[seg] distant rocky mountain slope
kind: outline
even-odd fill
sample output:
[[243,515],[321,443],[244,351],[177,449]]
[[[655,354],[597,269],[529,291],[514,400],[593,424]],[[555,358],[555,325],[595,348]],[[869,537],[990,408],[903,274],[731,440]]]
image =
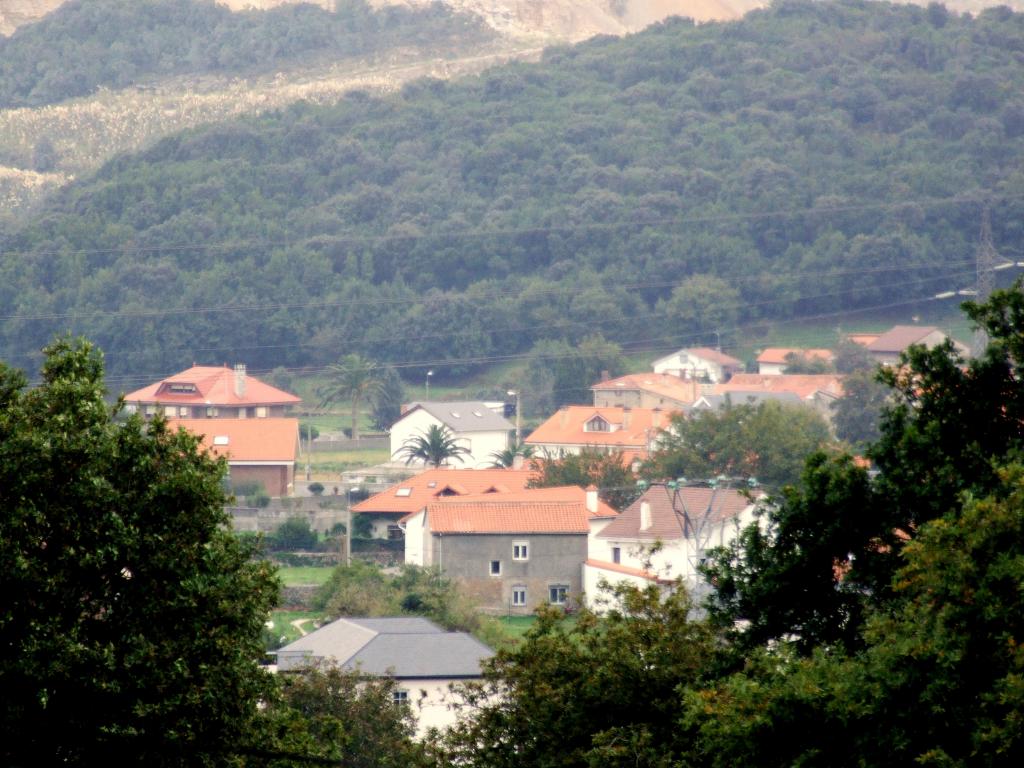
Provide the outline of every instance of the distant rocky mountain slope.
[[[599,34],[621,34],[637,31],[653,23],[674,15],[689,17],[699,21],[734,20],[750,10],[769,4],[763,0],[370,0],[373,6],[397,5],[420,6],[438,2],[481,16],[497,31],[516,37],[543,37],[577,41]],[[19,26],[38,19],[69,0],[0,0],[0,34],[8,35]],[[235,10],[257,9],[264,10],[287,4],[304,2],[331,9],[336,0],[215,0]],[[1024,10],[1024,0],[946,0],[945,5],[952,10],[974,12],[997,5],[1005,5],[1016,10]],[[920,0],[919,4],[925,5],[929,0]]]
[[[621,34],[637,30],[672,15],[689,16],[699,21],[736,19],[751,9],[765,5],[761,0],[442,0],[446,5],[481,16],[498,31],[515,36],[539,36],[570,40],[579,40],[598,34]],[[0,34],[8,35],[19,26],[37,20],[69,0],[0,0]],[[216,0],[234,10],[256,9],[264,10],[287,4],[308,2],[331,10],[335,0]],[[399,5],[418,6],[428,5],[438,0],[370,0],[373,6]]]

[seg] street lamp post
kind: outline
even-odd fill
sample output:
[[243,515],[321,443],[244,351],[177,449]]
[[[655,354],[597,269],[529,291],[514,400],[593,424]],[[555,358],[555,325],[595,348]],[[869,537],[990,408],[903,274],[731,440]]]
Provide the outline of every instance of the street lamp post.
[[517,450],[521,444],[521,390],[508,390],[507,395],[516,397],[515,430],[515,442]]
[[345,566],[351,566],[351,542],[353,531],[352,500],[352,492],[359,490],[359,486],[351,486],[347,488],[347,504],[345,550]]
[[434,373],[432,369],[426,372],[425,383],[425,401],[429,401],[429,394],[430,380]]

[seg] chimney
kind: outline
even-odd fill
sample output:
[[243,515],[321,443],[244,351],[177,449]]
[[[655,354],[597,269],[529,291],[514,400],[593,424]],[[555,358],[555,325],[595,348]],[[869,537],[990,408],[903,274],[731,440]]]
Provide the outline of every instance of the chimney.
[[651,513],[651,508],[648,501],[641,501],[640,508],[640,530],[643,531],[649,530],[652,524]]
[[567,427],[568,419],[568,406],[562,406],[560,410],[561,419],[560,420],[560,425],[561,429],[565,429]]
[[520,470],[523,469],[524,463],[524,456],[518,453],[514,455],[512,465],[512,469]]
[[608,382],[611,378],[609,370],[602,370],[600,376],[601,382]]
[[586,496],[586,508],[589,513],[597,513],[598,509],[598,487],[591,485],[587,487],[585,492]]
[[626,429],[630,427],[631,419],[631,408],[624,406],[622,414],[622,428]]
[[246,364],[235,364],[234,369],[235,378],[234,385],[234,389],[235,395],[239,398],[244,398],[246,393]]

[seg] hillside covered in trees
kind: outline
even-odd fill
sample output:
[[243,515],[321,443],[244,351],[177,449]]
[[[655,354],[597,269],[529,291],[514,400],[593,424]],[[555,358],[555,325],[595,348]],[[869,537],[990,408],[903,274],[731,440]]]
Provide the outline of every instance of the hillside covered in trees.
[[155,78],[188,74],[265,72],[297,63],[365,55],[402,46],[421,45],[444,49],[457,40],[485,40],[493,34],[476,18],[451,12],[439,4],[416,10],[391,6],[375,12],[364,0],[339,0],[333,13],[309,4],[288,5],[267,11],[235,12],[210,0],[72,0],[38,22],[20,29],[10,38],[0,37],[0,108],[38,106],[89,94],[100,86],[119,88],[144,83]]
[[638,35],[550,49],[539,64],[510,64],[462,82],[420,81],[385,99],[355,93],[334,107],[302,106],[175,136],[138,155],[121,157],[57,195],[32,222],[0,239],[0,341],[13,364],[32,367],[31,353],[63,328],[88,334],[107,350],[112,372],[165,372],[199,360],[245,359],[252,367],[321,365],[351,350],[388,362],[456,363],[464,370],[480,361],[527,352],[541,339],[579,340],[597,333],[620,342],[661,348],[724,337],[737,325],[760,320],[895,304],[971,283],[983,199],[990,203],[995,246],[1011,256],[1022,240],[1024,128],[1024,16],[999,8],[971,18],[919,7],[857,2],[784,2],[735,23],[700,25],[674,19]]

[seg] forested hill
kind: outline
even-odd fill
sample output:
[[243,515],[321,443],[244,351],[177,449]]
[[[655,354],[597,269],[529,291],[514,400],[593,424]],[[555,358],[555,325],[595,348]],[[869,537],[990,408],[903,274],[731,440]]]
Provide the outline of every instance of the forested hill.
[[1019,254],[1024,214],[1024,17],[1000,9],[971,18],[918,7],[865,3],[787,2],[736,23],[698,26],[677,19],[636,36],[550,50],[539,65],[514,64],[462,82],[421,81],[391,98],[352,97],[333,108],[303,107],[169,138],[141,155],[122,157],[60,194],[31,224],[0,242],[3,357],[19,366],[56,331],[86,332],[108,351],[111,370],[143,375],[169,372],[195,361],[246,361],[252,368],[322,364],[352,350],[392,362],[477,361],[522,353],[544,337],[578,341],[593,333],[653,349],[693,342],[761,318],[828,313],[842,308],[894,305],[972,282],[982,196],[990,199],[995,246]]
[[363,0],[338,0],[334,13],[309,4],[287,5],[266,11],[235,12],[210,0],[71,0],[36,23],[19,29],[11,38],[0,37],[0,108],[42,105],[90,93],[100,86],[119,88],[171,75],[262,72],[300,63],[306,65],[330,59],[360,56],[413,45],[445,51],[454,44],[485,40],[493,35],[478,18],[453,12],[438,4],[419,9],[388,7],[375,11]]

